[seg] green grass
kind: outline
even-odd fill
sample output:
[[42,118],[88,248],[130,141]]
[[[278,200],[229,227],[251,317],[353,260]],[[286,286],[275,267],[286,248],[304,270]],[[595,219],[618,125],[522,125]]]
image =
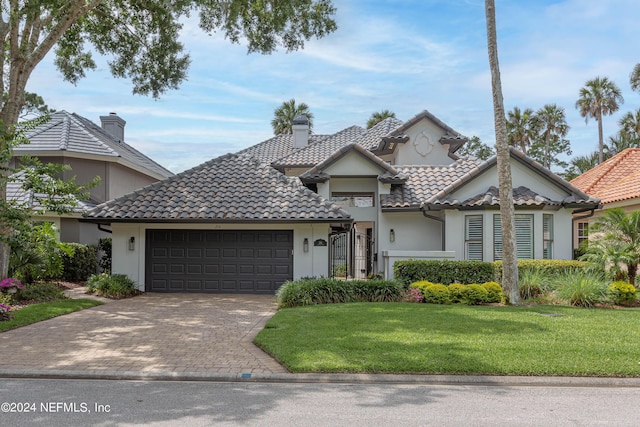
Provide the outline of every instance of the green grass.
[[12,313],[13,319],[6,321],[0,321],[0,332],[2,332],[62,315],[103,304],[102,302],[86,299],[65,299],[29,305]]
[[416,304],[400,303],[355,303],[301,307],[279,310],[255,339],[255,343],[274,356],[292,372],[407,373],[440,374],[545,375],[590,376],[640,376],[640,309],[586,309],[556,306],[501,307]]

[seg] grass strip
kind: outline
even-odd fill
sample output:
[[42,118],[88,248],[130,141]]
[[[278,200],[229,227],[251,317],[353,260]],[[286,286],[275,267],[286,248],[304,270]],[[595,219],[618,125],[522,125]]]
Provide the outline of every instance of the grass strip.
[[464,374],[588,376],[640,376],[640,309],[588,309],[554,306],[504,307],[392,303],[353,303],[302,307],[279,310],[255,339],[255,343],[277,359],[293,372]]
[[88,299],[66,299],[32,304],[11,313],[13,318],[6,321],[0,321],[0,332],[31,324],[48,319],[103,304],[102,302]]

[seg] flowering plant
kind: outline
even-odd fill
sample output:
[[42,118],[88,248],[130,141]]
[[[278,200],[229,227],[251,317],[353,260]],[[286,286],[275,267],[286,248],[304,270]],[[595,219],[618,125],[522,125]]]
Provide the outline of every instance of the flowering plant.
[[0,281],[0,292],[13,293],[15,293],[17,289],[22,289],[24,286],[21,282],[20,280],[13,278],[8,277]]
[[10,318],[11,318],[9,313],[11,309],[11,307],[9,305],[3,304],[0,303],[0,321],[5,320],[10,320]]
[[424,298],[419,288],[410,288],[402,292],[401,297],[403,301],[409,302],[413,302],[418,303],[423,302]]

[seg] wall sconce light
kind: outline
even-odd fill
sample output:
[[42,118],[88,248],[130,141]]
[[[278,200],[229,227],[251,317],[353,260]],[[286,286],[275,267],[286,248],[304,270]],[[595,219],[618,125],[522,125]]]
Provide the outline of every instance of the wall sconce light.
[[390,234],[389,239],[390,237],[390,242],[395,242],[395,233],[394,229],[390,229]]
[[133,251],[135,250],[135,236],[134,238],[133,236],[129,238],[128,243],[128,250]]
[[309,250],[309,242],[308,238],[304,238],[303,243],[303,250],[306,254]]

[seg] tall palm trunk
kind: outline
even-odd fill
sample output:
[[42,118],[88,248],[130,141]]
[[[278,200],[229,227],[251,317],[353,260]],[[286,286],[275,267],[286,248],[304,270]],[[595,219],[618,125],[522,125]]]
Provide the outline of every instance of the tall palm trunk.
[[507,140],[506,122],[498,59],[495,11],[495,0],[485,0],[489,61],[492,80],[492,86],[496,140],[496,151],[499,187],[500,211],[502,234],[502,247],[503,267],[502,286],[503,290],[509,297],[510,302],[515,305],[520,305],[520,296],[518,282],[518,270],[516,252],[515,225],[515,216],[512,189],[512,179],[510,163],[510,152]]
[[602,113],[598,111],[597,115],[596,120],[598,124],[599,147],[599,164],[603,163],[604,159],[604,149],[603,132],[602,117]]

